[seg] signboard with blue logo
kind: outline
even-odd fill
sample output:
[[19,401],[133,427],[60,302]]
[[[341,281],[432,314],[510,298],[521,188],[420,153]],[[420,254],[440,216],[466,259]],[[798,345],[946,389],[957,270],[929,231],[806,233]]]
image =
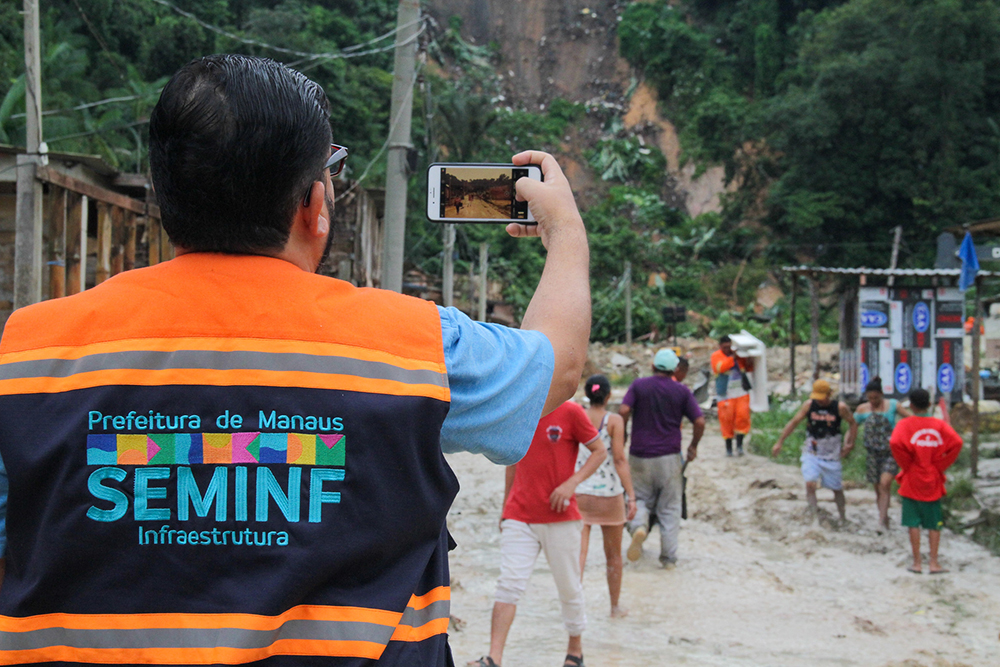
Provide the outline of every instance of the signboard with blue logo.
[[965,381],[963,357],[963,342],[962,338],[942,337],[936,339],[936,359],[938,366],[936,381],[938,390],[941,394],[950,395],[953,402],[962,400],[963,389]]
[[861,338],[879,338],[888,337],[889,333],[889,305],[887,301],[864,301],[860,303],[860,316]]
[[943,394],[950,394],[953,390],[955,386],[955,373],[951,364],[944,363],[939,366],[937,378],[937,382],[938,390]]
[[925,333],[930,325],[930,310],[926,303],[920,301],[915,304],[913,308],[912,315],[913,326],[918,333]]
[[964,300],[957,288],[906,287],[860,287],[858,295],[858,353],[855,379],[860,383],[859,392],[875,377],[881,377],[887,396],[903,399],[912,389],[923,388],[935,393],[949,396],[952,401],[961,400],[964,383],[964,368],[962,362],[962,324],[964,320]]
[[912,386],[913,377],[911,368],[908,363],[903,362],[896,365],[894,380],[894,384],[897,392],[903,394],[908,393]]

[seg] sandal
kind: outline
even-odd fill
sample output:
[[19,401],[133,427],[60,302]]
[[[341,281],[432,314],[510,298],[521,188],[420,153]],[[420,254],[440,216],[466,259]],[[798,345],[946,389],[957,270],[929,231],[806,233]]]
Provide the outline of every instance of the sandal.
[[468,667],[501,667],[496,663],[495,663],[491,657],[487,655],[482,657],[475,661],[468,663]]
[[582,655],[578,657],[567,654],[565,658],[563,667],[585,667]]

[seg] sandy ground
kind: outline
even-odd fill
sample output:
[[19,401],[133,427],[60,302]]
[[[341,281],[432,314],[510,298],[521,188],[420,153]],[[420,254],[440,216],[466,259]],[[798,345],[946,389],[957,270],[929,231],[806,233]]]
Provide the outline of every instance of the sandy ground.
[[[688,467],[688,519],[682,525],[679,567],[669,572],[658,567],[659,533],[654,529],[639,563],[625,563],[622,602],[631,611],[626,619],[610,619],[600,531],[593,532],[584,580],[589,618],[583,648],[588,667],[681,665],[941,667],[1000,666],[1000,560],[969,540],[946,531],[942,540],[942,563],[952,571],[946,575],[908,574],[909,546],[902,528],[878,536],[874,493],[866,488],[848,490],[848,525],[837,530],[829,520],[836,512],[830,491],[820,490],[821,519],[808,522],[799,469],[780,465],[761,457],[726,458],[720,437],[709,432],[700,448],[700,459]],[[454,621],[450,641],[459,666],[487,652],[492,598],[499,565],[499,517],[504,473],[481,457],[463,454],[448,456],[463,486],[448,521],[459,547],[451,553]],[[561,666],[566,642],[553,581],[542,556],[521,602],[504,657],[504,667]],[[891,516],[898,525],[899,505],[894,499]]]

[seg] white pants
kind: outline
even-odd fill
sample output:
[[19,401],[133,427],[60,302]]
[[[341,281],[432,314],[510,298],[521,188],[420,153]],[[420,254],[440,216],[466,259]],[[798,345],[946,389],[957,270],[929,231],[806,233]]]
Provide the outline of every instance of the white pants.
[[580,573],[581,521],[571,521],[543,524],[529,524],[507,518],[501,525],[501,570],[497,585],[495,600],[502,603],[517,604],[525,589],[540,551],[544,552],[558,591],[564,625],[570,636],[580,636],[585,628],[586,622],[583,591]]

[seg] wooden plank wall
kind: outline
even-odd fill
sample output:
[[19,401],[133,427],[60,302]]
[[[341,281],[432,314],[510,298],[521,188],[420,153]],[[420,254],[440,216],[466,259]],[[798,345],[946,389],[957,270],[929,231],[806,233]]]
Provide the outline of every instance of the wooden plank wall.
[[[81,292],[87,288],[87,255],[94,255],[96,260],[94,286],[121,272],[136,268],[137,249],[146,244],[149,265],[172,258],[174,254],[173,247],[159,223],[159,210],[151,196],[145,202],[74,178],[49,167],[39,171],[39,179],[48,184],[46,224],[48,277],[48,298],[56,298]],[[96,247],[88,248],[89,213],[96,210],[96,240]]]

